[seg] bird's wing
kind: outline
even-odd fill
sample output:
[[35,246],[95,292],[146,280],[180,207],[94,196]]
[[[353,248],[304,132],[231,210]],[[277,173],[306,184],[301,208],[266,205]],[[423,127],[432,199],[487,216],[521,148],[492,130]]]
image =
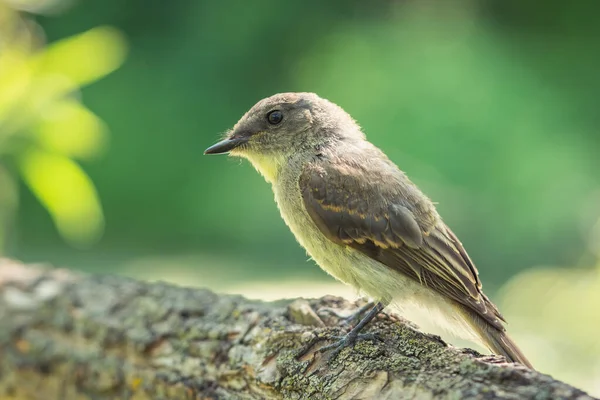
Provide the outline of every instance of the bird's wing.
[[359,163],[344,162],[339,159],[335,162],[314,162],[305,166],[299,182],[306,210],[323,234],[335,243],[353,248],[472,310],[494,326],[503,330],[503,318],[497,309],[482,292],[477,271],[462,245],[455,235],[440,219],[432,204],[395,166],[377,159]]

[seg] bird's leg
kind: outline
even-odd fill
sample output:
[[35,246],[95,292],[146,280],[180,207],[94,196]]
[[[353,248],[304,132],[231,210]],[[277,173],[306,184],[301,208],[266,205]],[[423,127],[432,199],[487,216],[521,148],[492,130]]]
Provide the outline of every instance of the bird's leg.
[[335,316],[347,324],[351,323],[362,316],[366,312],[374,307],[376,303],[371,301],[365,305],[361,307],[357,310],[353,312],[349,315],[345,316],[339,313],[335,310],[331,308],[322,308],[319,312],[323,311]]
[[334,336],[323,338],[316,337],[312,342],[299,353],[298,357],[300,357],[307,353],[310,348],[318,341],[325,339],[335,339],[334,343],[322,347],[317,351],[322,352],[334,349],[332,355],[331,353],[330,359],[334,359],[345,347],[352,346],[359,340],[382,340],[375,334],[370,333],[368,334],[361,334],[360,331],[372,320],[376,317],[378,313],[382,311],[385,307],[384,303],[379,302],[372,307],[372,308],[359,322],[356,326],[354,326],[345,336]]

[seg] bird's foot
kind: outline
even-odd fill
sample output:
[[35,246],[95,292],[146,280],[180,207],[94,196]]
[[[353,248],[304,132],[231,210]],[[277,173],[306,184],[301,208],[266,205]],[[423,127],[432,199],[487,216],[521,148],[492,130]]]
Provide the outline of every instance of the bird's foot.
[[347,347],[353,347],[357,342],[366,340],[375,342],[376,341],[383,342],[384,340],[378,333],[360,333],[354,329],[345,335],[330,335],[316,336],[297,354],[296,358],[299,359],[308,354],[313,347],[319,342],[333,340],[334,342],[317,349],[316,352],[320,353],[324,353],[328,351],[333,350],[329,357],[329,361],[335,359],[340,353],[343,350]]
[[333,339],[337,341],[319,349],[318,352],[324,352],[333,349],[333,352],[329,358],[331,360],[335,358],[344,348],[353,346],[359,340],[375,340],[384,341],[377,335],[372,333],[360,334],[360,332],[377,314],[383,310],[385,306],[381,303],[377,303],[371,309],[350,332],[344,336],[329,336],[331,337],[316,336],[298,353],[297,358],[300,358],[307,354],[309,351],[317,342],[328,339]]
[[354,347],[356,342],[365,340],[374,341],[378,341],[383,342],[383,340],[378,334],[374,333],[366,333],[362,334],[351,330],[348,334],[340,336],[332,336],[326,339],[333,339],[336,341],[328,345],[322,347],[317,350],[318,352],[323,353],[328,351],[333,350],[329,357],[330,361],[331,360],[335,359],[340,353],[343,350],[347,347]]

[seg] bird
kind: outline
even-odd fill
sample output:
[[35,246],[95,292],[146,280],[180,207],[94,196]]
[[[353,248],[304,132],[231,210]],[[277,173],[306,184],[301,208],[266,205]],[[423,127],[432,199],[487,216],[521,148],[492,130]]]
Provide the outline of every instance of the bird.
[[453,334],[482,344],[493,353],[531,368],[531,364],[506,331],[505,320],[498,309],[483,292],[477,269],[460,241],[439,215],[434,204],[383,151],[368,141],[362,129],[352,117],[338,105],[313,93],[291,93],[276,94],[259,101],[215,144],[205,150],[204,154],[226,154],[247,159],[271,185],[281,216],[299,243],[321,268],[336,279],[355,288],[374,300],[372,309],[341,339],[325,348],[337,351],[373,336],[360,332],[385,307],[392,305],[399,310],[415,307],[433,316],[433,322]]

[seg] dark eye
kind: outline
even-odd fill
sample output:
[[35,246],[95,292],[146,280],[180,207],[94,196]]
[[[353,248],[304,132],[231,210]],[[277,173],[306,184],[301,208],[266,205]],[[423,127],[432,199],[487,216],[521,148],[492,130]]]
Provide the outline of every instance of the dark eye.
[[275,110],[270,112],[267,115],[267,119],[270,124],[275,125],[279,124],[283,119],[283,114],[280,110]]

